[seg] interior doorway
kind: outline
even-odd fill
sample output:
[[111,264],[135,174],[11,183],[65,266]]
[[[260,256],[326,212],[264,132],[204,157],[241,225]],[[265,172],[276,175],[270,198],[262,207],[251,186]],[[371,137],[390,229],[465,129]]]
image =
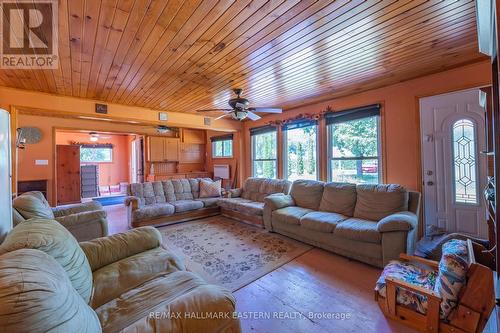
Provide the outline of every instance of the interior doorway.
[[61,205],[91,200],[99,201],[104,205],[118,204],[123,202],[127,193],[127,184],[138,180],[138,163],[142,163],[140,157],[143,153],[142,146],[136,144],[142,136],[128,133],[100,132],[85,130],[68,130],[58,129],[55,136],[56,140],[56,178],[56,192],[57,204]]
[[424,220],[426,228],[430,225],[437,226],[449,232],[459,232],[483,238],[487,237],[487,231],[485,201],[482,193],[487,181],[487,163],[486,156],[480,152],[485,150],[485,111],[480,105],[480,89],[472,89],[423,98],[420,99],[420,109],[423,185]]

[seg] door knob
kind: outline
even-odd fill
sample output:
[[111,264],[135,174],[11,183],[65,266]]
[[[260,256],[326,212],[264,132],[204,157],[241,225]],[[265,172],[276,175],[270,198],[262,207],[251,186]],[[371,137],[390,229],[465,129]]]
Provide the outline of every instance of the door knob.
[[433,186],[434,184],[434,182],[432,181],[427,181],[427,185],[429,186]]

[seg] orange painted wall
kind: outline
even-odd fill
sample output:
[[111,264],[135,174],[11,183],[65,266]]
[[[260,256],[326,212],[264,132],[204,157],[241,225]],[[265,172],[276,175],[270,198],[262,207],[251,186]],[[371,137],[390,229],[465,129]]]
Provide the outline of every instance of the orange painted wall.
[[[130,156],[129,135],[110,135],[104,134],[105,136],[109,136],[110,138],[99,140],[99,143],[109,143],[113,145],[113,154],[111,163],[97,163],[99,172],[99,185],[116,185],[122,182],[129,182],[130,176]],[[56,132],[56,145],[68,145],[73,142],[86,143],[90,143],[88,134],[76,132]],[[93,163],[84,163],[88,165]]]
[[[383,140],[385,183],[398,183],[406,186],[410,189],[420,189],[420,168],[419,121],[418,98],[442,93],[487,85],[491,84],[491,65],[486,61],[415,79],[389,86],[306,106],[288,110],[283,115],[269,115],[256,122],[244,121],[242,159],[244,167],[243,177],[251,176],[250,151],[250,141],[249,128],[265,125],[272,120],[287,118],[303,113],[319,113],[329,106],[336,110],[341,110],[380,102],[383,106],[382,114]],[[320,148],[321,154],[326,154],[326,147],[324,143]]]
[[[224,132],[212,131],[207,131],[207,146],[206,150],[207,154],[207,171],[213,173],[213,164],[228,164],[230,167],[231,179],[235,179],[237,187],[241,186],[241,177],[242,173],[241,171],[244,167],[241,162],[241,136],[239,132],[233,134],[233,158],[212,158],[212,144],[209,138],[228,134]],[[232,187],[236,187],[234,183]]]

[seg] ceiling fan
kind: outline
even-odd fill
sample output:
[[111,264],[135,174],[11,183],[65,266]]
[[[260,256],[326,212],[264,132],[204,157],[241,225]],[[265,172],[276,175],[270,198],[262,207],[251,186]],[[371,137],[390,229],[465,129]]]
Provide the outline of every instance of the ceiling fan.
[[249,107],[249,101],[241,96],[243,90],[238,88],[233,90],[237,97],[229,100],[228,103],[231,108],[229,109],[213,109],[197,110],[197,112],[212,112],[217,111],[224,112],[224,114],[214,119],[216,120],[220,119],[226,116],[230,115],[233,119],[241,121],[247,118],[251,119],[253,121],[260,119],[261,117],[253,112],[272,113],[283,113],[281,108],[255,107]]
[[95,132],[89,132],[89,140],[92,142],[96,142],[100,139],[109,139],[112,137],[110,136],[103,135]]

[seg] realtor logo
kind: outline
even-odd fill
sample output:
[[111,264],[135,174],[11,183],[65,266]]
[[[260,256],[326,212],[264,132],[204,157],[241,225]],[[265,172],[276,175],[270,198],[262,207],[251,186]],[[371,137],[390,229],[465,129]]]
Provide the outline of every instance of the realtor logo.
[[58,68],[58,0],[0,0],[1,11],[0,20],[2,42],[0,46],[0,68],[5,69],[54,69]]

